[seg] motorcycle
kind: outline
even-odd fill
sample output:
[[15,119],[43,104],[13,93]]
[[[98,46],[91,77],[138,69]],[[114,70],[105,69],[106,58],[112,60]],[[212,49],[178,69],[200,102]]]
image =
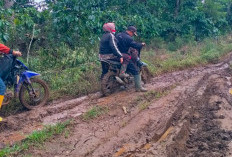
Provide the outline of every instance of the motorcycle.
[[47,101],[49,97],[49,89],[47,85],[44,81],[37,77],[35,77],[41,75],[35,72],[29,71],[28,67],[15,57],[16,56],[10,55],[5,55],[9,60],[10,58],[12,64],[10,68],[9,72],[3,79],[7,88],[8,89],[13,87],[14,89],[14,93],[10,91],[7,90],[3,101],[3,105],[5,105],[9,104],[13,97],[14,98],[19,98],[21,104],[28,109],[34,109],[43,106]]
[[[124,88],[128,88],[133,82],[133,78],[132,74],[129,73],[129,77],[121,79],[119,76],[121,67],[121,63],[116,61],[102,59],[102,60],[99,61],[106,63],[108,71],[103,77],[101,81],[101,91],[104,96],[107,96],[111,94],[119,88],[123,86]],[[147,67],[148,66],[138,66],[141,76],[141,78],[144,84],[148,83],[153,76]]]

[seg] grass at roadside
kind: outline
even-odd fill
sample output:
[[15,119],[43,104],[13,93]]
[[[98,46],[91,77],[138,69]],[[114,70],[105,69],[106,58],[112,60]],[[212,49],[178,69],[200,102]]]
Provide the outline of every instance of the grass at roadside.
[[88,111],[82,115],[82,119],[86,121],[92,119],[93,119],[100,116],[101,115],[102,115],[108,112],[110,110],[106,107],[99,106],[95,106]]
[[29,149],[30,147],[35,146],[39,146],[45,142],[47,140],[56,135],[61,134],[64,132],[70,123],[70,121],[66,121],[68,122],[60,123],[59,123],[53,126],[46,126],[45,129],[44,129],[40,131],[36,131],[29,135],[26,139],[19,143],[12,146],[9,146],[1,150],[0,151],[0,157],[14,156],[18,156],[16,155],[21,152]]
[[149,68],[152,72],[153,74],[158,75],[162,73],[185,69],[198,66],[203,65],[210,63],[217,63],[221,57],[232,51],[232,39],[231,35],[226,37],[221,37],[220,39],[216,40],[209,39],[204,41],[200,43],[193,42],[186,45],[176,51],[169,51],[165,49],[159,49],[155,52],[152,50],[142,53],[142,57],[145,62],[149,64]]
[[[54,52],[44,52],[44,50],[40,50],[40,58],[34,57],[30,62],[30,67],[34,70],[41,73],[43,75],[41,77],[49,84],[51,91],[51,99],[61,98],[65,96],[77,96],[84,95],[95,92],[100,90],[100,82],[101,66],[98,60],[98,50],[87,51],[83,48],[78,48],[74,50],[70,50],[67,46],[64,45],[59,48],[56,51],[55,57],[53,56]],[[153,74],[158,75],[162,73],[183,69],[206,64],[211,63],[217,62],[219,58],[227,53],[232,51],[232,36],[226,36],[216,39],[207,39],[201,42],[189,41],[184,44],[175,44],[178,45],[174,50],[169,48],[174,43],[168,43],[162,42],[159,46],[159,48],[152,48],[148,45],[146,50],[142,50],[142,60],[149,64],[149,68]],[[183,41],[177,41],[183,43]]]
[[[43,51],[40,59],[36,58],[33,60],[31,60],[31,67],[42,74],[42,78],[49,84],[51,91],[51,99],[55,99],[66,96],[79,96],[98,91],[100,90],[100,82],[101,66],[98,60],[98,50],[94,50],[90,52],[80,48],[75,50],[71,50],[64,46],[57,50],[57,53],[62,56],[59,61],[59,55],[56,63],[53,56],[48,57],[48,54],[44,54]],[[162,42],[158,49],[156,48],[152,48],[148,44],[147,49],[142,50],[142,60],[148,63],[150,69],[153,74],[158,75],[162,73],[174,71],[207,64],[208,63],[213,63],[218,61],[220,57],[232,51],[232,36],[224,36],[226,37],[221,37],[216,40],[214,39],[207,39],[201,42],[190,41],[175,49],[175,51],[172,51],[168,48],[174,43],[168,43]],[[49,65],[54,65],[52,67]]]
[[[65,45],[57,49],[56,52],[47,52],[47,50],[42,50],[38,52],[38,56],[30,59],[30,66],[31,70],[41,73],[41,78],[47,82],[50,88],[50,100],[55,100],[59,98],[70,97],[76,97],[96,92],[100,90],[100,82],[101,66],[98,60],[98,51],[87,52],[84,48],[78,48],[75,50],[71,50]],[[174,44],[170,43],[160,42],[158,49],[151,46],[153,45],[148,45],[146,49],[142,50],[141,54],[142,61],[148,63],[148,67],[154,76],[164,73],[204,65],[210,63],[215,63],[222,57],[232,51],[232,36],[229,35],[215,39],[207,39],[201,42],[190,41],[180,46],[177,43],[178,47],[173,49]],[[12,105],[3,107],[0,111],[0,115],[8,115],[20,112],[23,108],[15,103]],[[170,50],[170,44],[172,45]]]

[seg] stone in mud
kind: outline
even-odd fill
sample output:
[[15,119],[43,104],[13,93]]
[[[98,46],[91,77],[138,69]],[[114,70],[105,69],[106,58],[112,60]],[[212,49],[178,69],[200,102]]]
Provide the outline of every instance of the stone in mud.
[[208,150],[209,148],[208,144],[206,143],[201,143],[198,147],[199,150],[203,151],[204,150]]
[[225,119],[225,116],[223,115],[219,115],[218,118],[221,119]]
[[4,143],[0,143],[0,149],[3,149],[6,145]]

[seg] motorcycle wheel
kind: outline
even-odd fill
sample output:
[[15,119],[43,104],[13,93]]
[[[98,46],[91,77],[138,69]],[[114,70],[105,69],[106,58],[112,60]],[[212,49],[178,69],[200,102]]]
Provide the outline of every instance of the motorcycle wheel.
[[112,71],[108,71],[110,72],[106,73],[102,79],[101,84],[101,90],[103,95],[106,96],[107,96],[114,92],[115,88],[119,86],[119,84],[116,80],[115,75],[116,77],[116,73]]
[[19,99],[22,104],[28,109],[34,109],[39,107],[44,106],[47,101],[49,97],[49,90],[47,85],[43,80],[36,78],[32,78],[31,80],[30,78],[31,84],[24,82],[23,83],[20,89],[19,94]]

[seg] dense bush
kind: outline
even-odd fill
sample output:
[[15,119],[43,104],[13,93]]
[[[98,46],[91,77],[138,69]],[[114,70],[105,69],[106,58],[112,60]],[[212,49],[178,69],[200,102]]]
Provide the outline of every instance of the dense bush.
[[[102,33],[102,26],[105,22],[112,21],[116,22],[118,32],[124,30],[127,25],[136,25],[139,29],[140,38],[144,40],[151,41],[156,37],[160,37],[168,41],[175,41],[177,37],[187,36],[196,40],[200,40],[206,37],[211,36],[215,37],[230,31],[231,27],[232,4],[230,0],[193,0],[145,0],[113,0],[109,1],[103,0],[47,0],[42,11],[38,11],[38,6],[30,0],[17,0],[11,7],[5,8],[5,4],[1,2],[0,15],[1,13],[0,26],[1,32],[0,37],[2,41],[8,41],[9,45],[22,49],[26,52],[34,27],[34,37],[33,44],[35,48],[39,46],[48,47],[52,49],[56,48],[64,42],[71,48],[80,47],[90,48],[98,44],[98,40]],[[11,0],[4,0],[5,3]]]
[[[220,35],[226,34],[231,31],[232,17],[232,4],[231,0],[109,0],[46,0],[42,3],[38,4],[34,3],[33,0],[5,0],[0,2],[0,40],[12,48],[18,49],[24,53],[23,55],[26,59],[29,49],[31,52],[28,64],[31,70],[34,70],[42,74],[43,79],[47,81],[51,88],[55,99],[63,94],[72,95],[78,95],[90,93],[99,89],[100,64],[98,61],[98,46],[99,40],[102,35],[102,25],[106,22],[115,21],[117,32],[125,30],[128,25],[135,25],[138,29],[139,37],[135,40],[146,41],[150,48],[157,50],[155,54],[153,50],[150,57],[147,61],[144,55],[145,60],[152,66],[154,74],[160,71],[168,71],[185,67],[191,67],[201,62],[216,61],[221,54],[216,49],[211,50],[212,46],[207,50],[200,50],[195,57],[191,55],[192,50],[185,50],[177,55],[173,55],[157,67],[158,60],[153,60],[159,52],[158,50],[166,48],[171,51],[177,52],[182,47],[187,44],[191,47],[196,47],[198,41],[202,41],[206,38],[214,38],[218,40]],[[231,50],[231,44],[228,49],[222,52],[227,52]]]

